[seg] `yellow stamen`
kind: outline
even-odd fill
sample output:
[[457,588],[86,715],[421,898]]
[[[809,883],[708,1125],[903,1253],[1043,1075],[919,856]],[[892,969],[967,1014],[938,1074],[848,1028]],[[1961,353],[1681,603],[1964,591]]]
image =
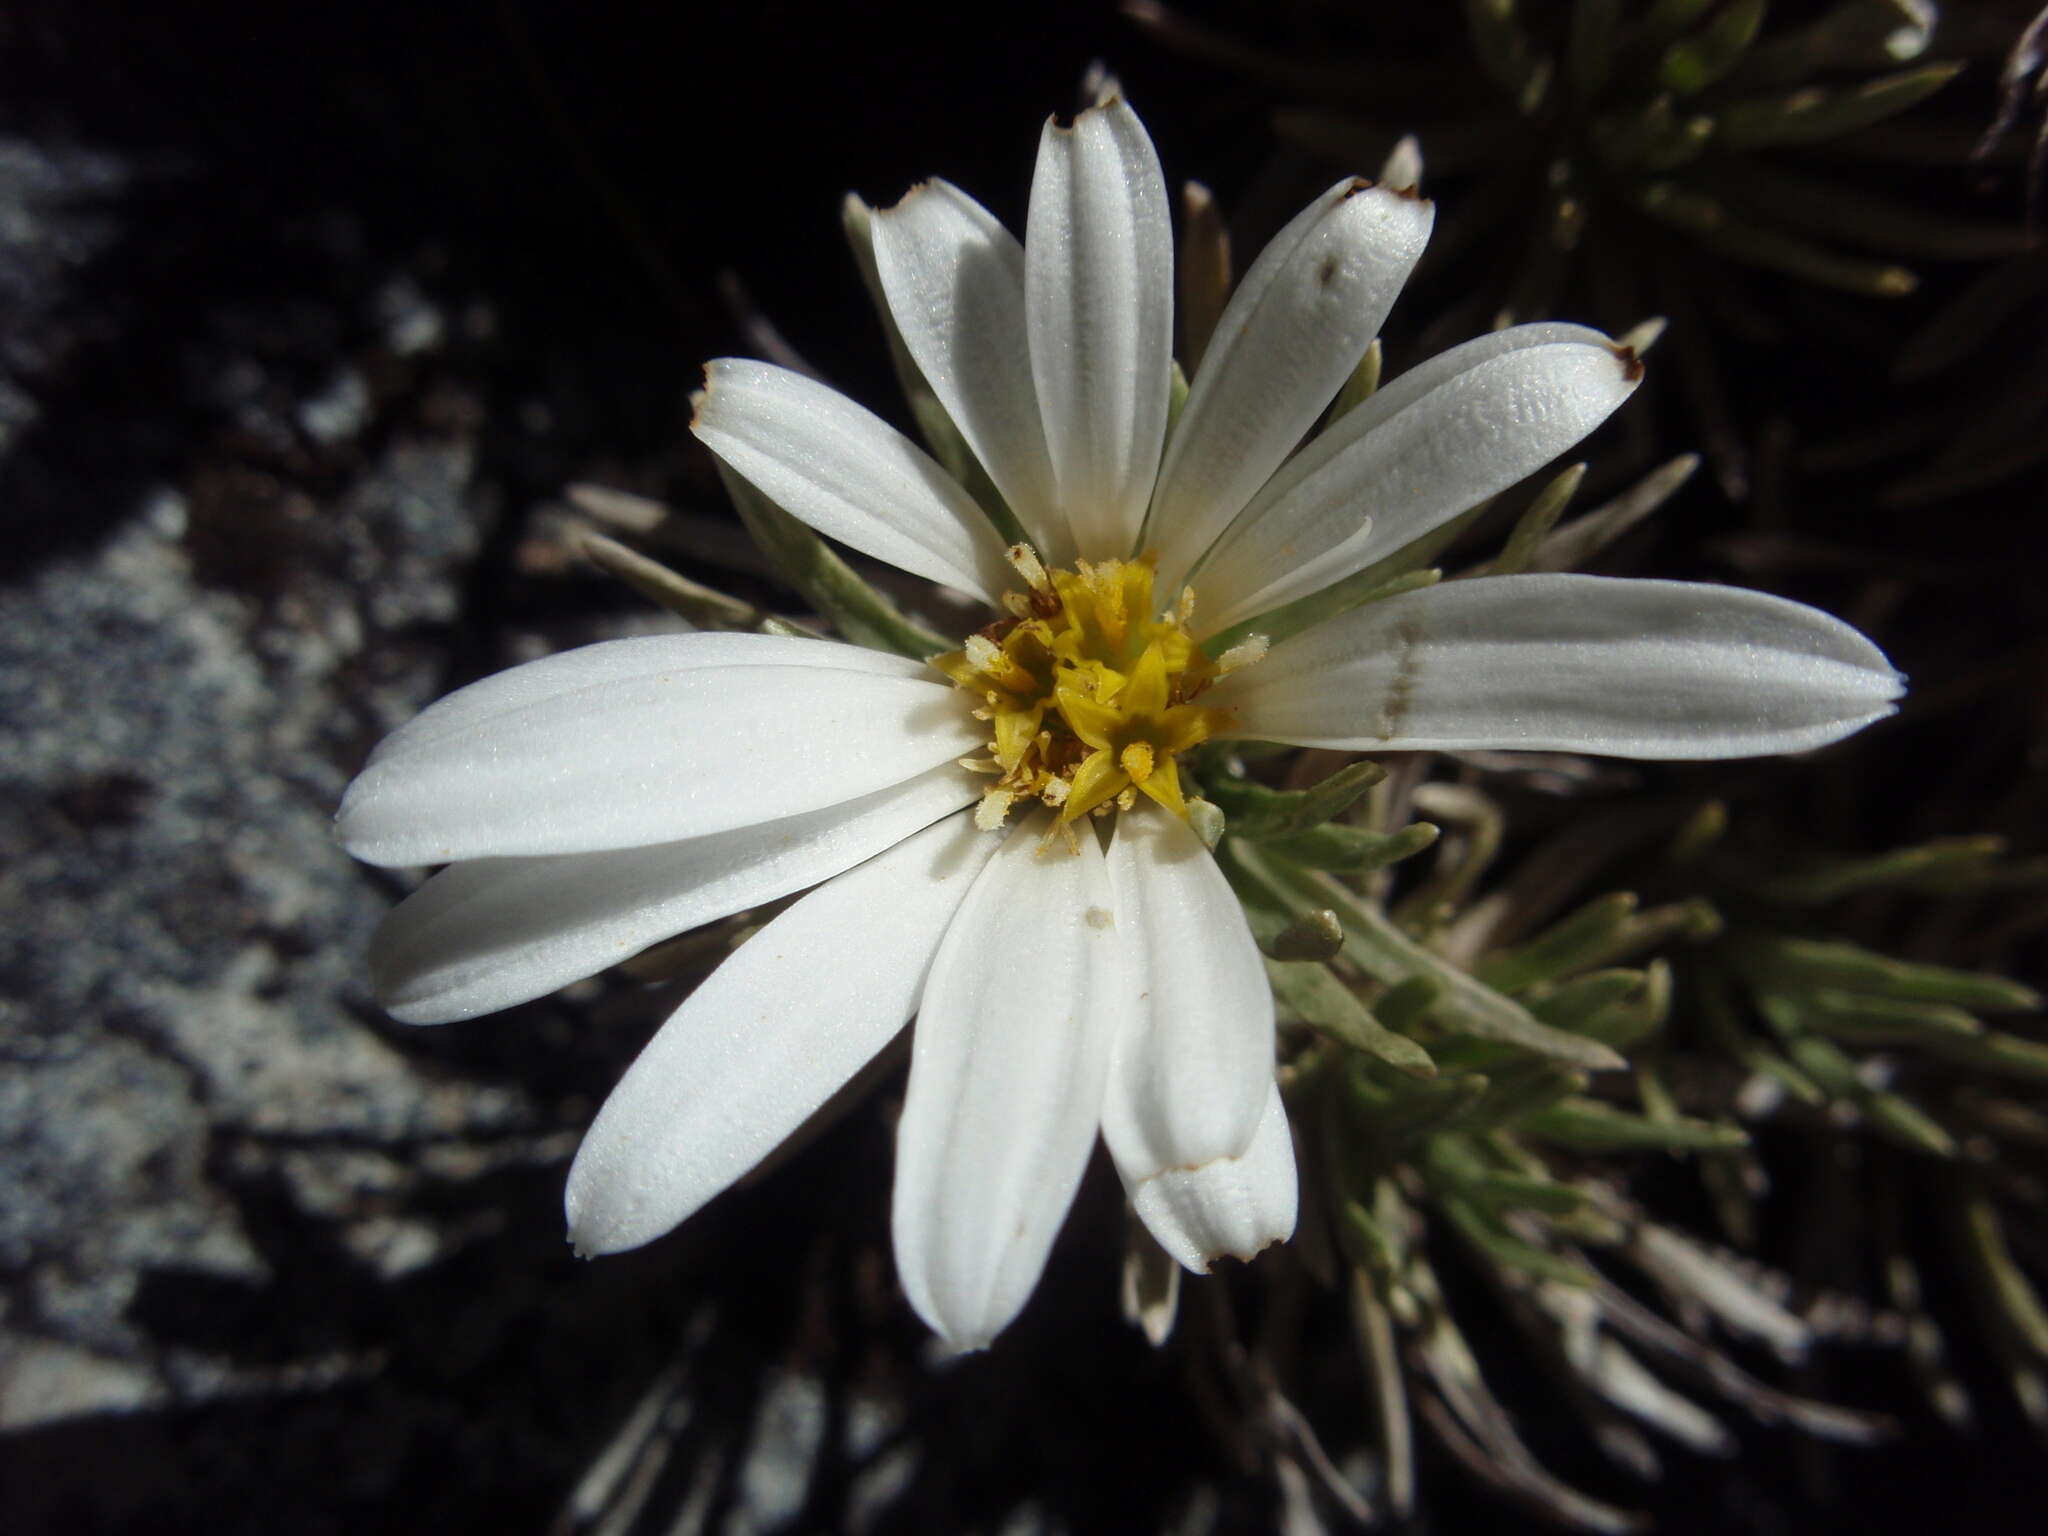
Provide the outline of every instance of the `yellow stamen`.
[[1270,647],[1267,637],[1259,634],[1253,634],[1227,649],[1219,659],[1217,665],[1218,675],[1226,675],[1256,664],[1264,659]]
[[1013,792],[1000,788],[987,791],[976,809],[975,820],[977,827],[984,831],[993,830],[1002,825],[1016,797]]
[[932,664],[986,702],[975,715],[992,723],[990,758],[1001,780],[983,799],[976,818],[983,826],[999,825],[1017,802],[1035,799],[1057,810],[1062,829],[1084,816],[1131,808],[1141,794],[1180,816],[1187,814],[1176,758],[1226,725],[1226,715],[1197,702],[1216,675],[1260,659],[1262,642],[1235,647],[1220,664],[1204,655],[1189,631],[1195,593],[1184,588],[1166,613],[1155,608],[1150,560],[1078,562],[1073,570],[1048,570],[1028,546],[1016,545],[1008,553],[1027,590],[1004,594],[1007,615]]
[[1036,553],[1029,545],[1020,543],[1009,547],[1006,553],[1009,561],[1032,592],[1048,593],[1052,591],[1052,586],[1044,566]]

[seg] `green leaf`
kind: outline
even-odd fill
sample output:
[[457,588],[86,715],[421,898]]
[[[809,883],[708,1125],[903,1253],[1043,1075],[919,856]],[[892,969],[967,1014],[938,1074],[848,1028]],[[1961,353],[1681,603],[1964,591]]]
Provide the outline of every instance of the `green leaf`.
[[1712,142],[1714,119],[1701,113],[1682,112],[1670,94],[1661,94],[1640,108],[1604,113],[1589,124],[1589,136],[1595,152],[1605,164],[1631,173],[1668,171],[1700,157]]
[[1354,1270],[1348,1287],[1354,1336],[1358,1344],[1369,1387],[1376,1449],[1382,1467],[1389,1508],[1395,1519],[1404,1520],[1412,1513],[1414,1504],[1413,1436],[1404,1374],[1392,1316],[1373,1275],[1362,1267]]
[[1384,1285],[1395,1281],[1400,1271],[1400,1248],[1362,1202],[1354,1199],[1344,1201],[1338,1236],[1352,1261]]
[[1170,381],[1168,418],[1163,443],[1170,443],[1186,404],[1190,387],[1188,377],[1176,359],[1170,362]]
[[1816,283],[1874,297],[1902,297],[1917,288],[1918,280],[1913,272],[1896,264],[1867,262],[1841,256],[1798,237],[1751,223],[1733,212],[1710,194],[1663,179],[1644,184],[1635,194],[1638,205],[1647,215],[1698,238],[1701,242],[1737,260],[1788,273]]
[[1735,103],[1721,110],[1717,139],[1725,149],[1744,150],[1770,146],[1815,144],[1829,141],[1904,112],[1949,82],[1963,69],[1961,63],[1935,63],[1881,76],[1846,90],[1807,87],[1781,95]]
[[849,641],[923,660],[952,648],[946,640],[907,617],[841,560],[817,534],[775,504],[719,460],[719,474],[744,526],[788,582]]
[[1651,1061],[1638,1061],[1634,1068],[1639,1098],[1645,1113],[1650,1119],[1666,1124],[1682,1119],[1677,1103],[1656,1066]]
[[1331,823],[1292,836],[1270,840],[1266,850],[1276,858],[1308,868],[1330,870],[1357,876],[1390,866],[1434,845],[1441,830],[1430,822],[1414,822],[1394,833],[1378,833],[1347,825]]
[[1729,819],[1725,802],[1712,799],[1699,807],[1673,837],[1664,855],[1665,862],[1674,869],[1682,869],[1725,836]]
[[1826,1102],[1828,1095],[1812,1079],[1744,1028],[1725,978],[1712,971],[1704,971],[1695,978],[1693,997],[1708,1037],[1749,1072],[1773,1079],[1804,1104],[1817,1106]]
[[1947,1004],[1931,1004],[1822,988],[1805,997],[1802,1020],[1807,1028],[1835,1039],[1863,1045],[1924,1044],[1934,1037],[1982,1036],[1984,1025],[1971,1014]]
[[1539,53],[1529,35],[1516,18],[1516,0],[1465,0],[1464,8],[1473,49],[1484,73],[1515,102],[1518,112],[1533,116],[1544,100],[1552,71],[1551,61]]
[[1547,483],[1516,523],[1501,554],[1488,568],[1488,575],[1516,574],[1525,571],[1542,543],[1551,533],[1585,477],[1589,466],[1581,461],[1569,467]]
[[1374,1014],[1388,1027],[1402,1033],[1410,1033],[1430,1023],[1442,994],[1442,986],[1433,975],[1417,975],[1388,989],[1374,1005]]
[[1579,1032],[1583,1024],[1614,1004],[1639,992],[1645,982],[1645,972],[1617,968],[1592,972],[1556,986],[1546,988],[1522,1000],[1535,1017],[1554,1026]]
[[1743,63],[1740,78],[1744,87],[1791,84],[1823,72],[1879,69],[1909,62],[1927,51],[1939,23],[1939,10],[1932,0],[1839,0],[1827,11],[1803,28],[1780,29],[1755,46]]
[[1176,266],[1179,282],[1178,298],[1182,337],[1182,357],[1188,371],[1197,370],[1231,291],[1233,259],[1227,224],[1208,187],[1192,181],[1184,184],[1182,233]]
[[[1792,1062],[1830,1096],[1855,1105],[1872,1129],[1910,1150],[1949,1161],[1957,1155],[1957,1146],[1948,1132],[1911,1101],[1887,1089],[1871,1086],[1858,1071],[1855,1062],[1830,1042],[1817,1036],[1785,1030],[1785,1045]],[[1774,1008],[1767,999],[1759,999],[1759,1006],[1775,1025]]]
[[2048,1045],[2001,1032],[1991,1031],[1975,1037],[1951,1035],[1925,1038],[1920,1043],[1930,1054],[1983,1072],[2025,1081],[2048,1082]]
[[1545,1216],[1575,1217],[1590,1208],[1587,1195],[1575,1187],[1546,1178],[1501,1174],[1488,1174],[1472,1181],[1468,1190],[1475,1200],[1499,1209],[1526,1209]]
[[2048,1309],[2012,1257],[1995,1210],[1981,1192],[1973,1192],[1966,1200],[1962,1210],[1967,1252],[1986,1291],[2019,1341],[2038,1358],[2048,1362]]
[[1578,1288],[1591,1288],[1597,1281],[1586,1267],[1507,1232],[1483,1206],[1455,1195],[1446,1195],[1439,1204],[1455,1229],[1483,1257],[1500,1266],[1522,1272],[1540,1280],[1552,1281]]
[[1565,983],[1545,994],[1525,999],[1532,1013],[1545,1023],[1599,1040],[1622,1052],[1628,1050],[1660,1029],[1668,1018],[1671,996],[1671,975],[1668,963],[1659,960],[1643,971],[1616,969],[1596,971]]
[[1633,912],[1634,895],[1622,892],[1595,899],[1525,945],[1484,958],[1475,968],[1476,975],[1504,991],[1518,992],[1537,981],[1547,981],[1613,963],[1659,947],[1675,939],[1698,940],[1713,936],[1722,926],[1718,913],[1704,898],[1670,904],[1639,913]]
[[1472,1106],[1484,1097],[1491,1082],[1480,1074],[1440,1075],[1427,1080],[1406,1076],[1391,1080],[1364,1055],[1350,1057],[1345,1080],[1354,1108],[1356,1132],[1379,1150],[1380,1160],[1390,1164],[1400,1159],[1415,1142],[1461,1125]]
[[1276,790],[1249,780],[1213,774],[1204,784],[1206,796],[1224,812],[1231,835],[1256,840],[1287,838],[1324,826],[1385,777],[1385,768],[1376,762],[1362,761],[1349,764],[1310,788],[1296,791]]
[[2004,851],[2004,839],[1988,836],[1941,839],[1863,859],[1834,861],[1800,874],[1774,877],[1759,892],[1768,899],[1790,906],[1817,906],[1869,890],[1915,887],[1927,880],[1983,867]]
[[1748,1145],[1748,1135],[1737,1126],[1688,1118],[1660,1121],[1623,1111],[1598,1100],[1576,1097],[1524,1117],[1515,1128],[1520,1134],[1582,1152],[1595,1153],[1637,1150],[1662,1150],[1674,1152],[1731,1150]]
[[578,541],[579,552],[598,568],[632,586],[638,592],[703,629],[761,632],[775,625],[788,625],[765,610],[689,579],[665,565],[603,535],[584,530]]
[[1753,156],[1717,184],[1734,204],[1821,237],[1849,241],[1889,255],[1976,261],[2016,255],[2030,248],[2030,233],[2020,221],[2007,224],[1961,219],[1946,211],[1936,214],[1910,209],[1821,180],[1795,176],[1762,166]]
[[1617,498],[1550,532],[1527,558],[1526,569],[1532,572],[1560,572],[1579,568],[1659,508],[1687,482],[1702,462],[1697,454],[1683,454],[1663,464]]
[[1731,0],[1707,27],[1668,46],[1659,64],[1659,76],[1666,86],[1683,95],[1697,94],[1723,77],[1739,62],[1755,38],[1767,8],[1767,0]]
[[1594,899],[1524,945],[1483,956],[1474,967],[1474,975],[1484,983],[1511,994],[1591,967],[1613,945],[1639,902],[1633,892],[1615,892]]
[[1417,785],[1410,796],[1417,811],[1451,828],[1453,834],[1442,839],[1428,876],[1390,911],[1395,925],[1427,942],[1448,923],[1496,855],[1505,834],[1505,816],[1495,802],[1471,786],[1434,782]]
[[1472,1104],[1460,1121],[1461,1127],[1476,1131],[1517,1125],[1529,1114],[1551,1106],[1570,1095],[1581,1093],[1587,1085],[1586,1073],[1545,1062],[1524,1061],[1488,1072],[1489,1090]]
[[1404,1075],[1426,1080],[1437,1076],[1437,1067],[1422,1044],[1385,1026],[1325,964],[1268,960],[1265,967],[1277,998],[1326,1037],[1347,1048],[1366,1053]]
[[1374,394],[1379,387],[1383,366],[1383,346],[1377,336],[1368,347],[1357,366],[1345,381],[1330,409],[1330,424],[1334,423]]
[[1341,951],[1343,937],[1342,928],[1334,913],[1325,908],[1298,915],[1277,930],[1261,946],[1269,959],[1285,962],[1319,962],[1333,958]]
[[2006,978],[1899,960],[1846,943],[1779,936],[1730,944],[1738,965],[1764,987],[1837,988],[1903,1000],[1950,1004],[1976,1012],[2030,1012],[2040,1009],[2041,997],[2030,988]]
[[1345,956],[1363,972],[1389,987],[1427,975],[1442,988],[1433,1017],[1445,1031],[1499,1041],[1582,1068],[1602,1070],[1623,1066],[1622,1059],[1607,1046],[1545,1026],[1518,1004],[1410,940],[1379,909],[1328,877],[1267,861],[1247,844],[1229,840],[1225,868],[1292,910],[1331,908],[1345,928]]

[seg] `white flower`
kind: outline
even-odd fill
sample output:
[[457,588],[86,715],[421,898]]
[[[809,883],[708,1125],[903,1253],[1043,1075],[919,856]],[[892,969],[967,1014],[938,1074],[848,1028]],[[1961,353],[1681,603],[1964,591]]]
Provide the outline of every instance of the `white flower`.
[[690,927],[816,886],[736,951],[661,1029],[603,1107],[569,1176],[568,1219],[585,1251],[623,1250],[666,1232],[756,1164],[917,1015],[894,1184],[895,1255],[911,1303],[955,1347],[984,1345],[1026,1302],[1100,1131],[1149,1230],[1190,1269],[1289,1236],[1297,1200],[1291,1138],[1273,1075],[1273,1002],[1240,906],[1183,814],[1177,754],[1204,738],[1237,736],[1356,751],[1506,746],[1693,759],[1813,748],[1888,713],[1899,680],[1869,641],[1815,610],[1741,590],[1555,574],[1453,582],[1356,608],[1272,647],[1210,661],[1197,642],[1336,581],[1535,471],[1625,400],[1640,370],[1626,349],[1577,326],[1534,325],[1486,336],[1413,369],[1294,452],[1362,356],[1428,236],[1432,209],[1410,192],[1341,182],[1287,226],[1243,276],[1168,441],[1172,275],[1166,191],[1151,143],[1130,109],[1113,101],[1043,133],[1023,246],[958,189],[933,181],[873,221],[878,274],[907,348],[1029,537],[1010,550],[979,506],[908,439],[830,389],[761,362],[714,362],[693,430],[726,463],[798,518],[845,544],[986,600],[997,620],[933,666],[823,641],[703,632],[591,645],[463,688],[387,739],[347,794],[339,828],[351,852],[379,865],[452,864],[393,912],[371,950],[377,988],[399,1019],[444,1022],[534,998]]

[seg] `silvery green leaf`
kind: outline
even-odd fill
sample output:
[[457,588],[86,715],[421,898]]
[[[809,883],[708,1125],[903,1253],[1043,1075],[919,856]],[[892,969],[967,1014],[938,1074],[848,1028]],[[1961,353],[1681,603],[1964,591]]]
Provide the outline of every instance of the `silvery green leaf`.
[[1659,1121],[1624,1111],[1597,1100],[1576,1097],[1524,1117],[1517,1125],[1518,1132],[1531,1138],[1590,1153],[1653,1150],[1676,1152],[1729,1150],[1747,1145],[1749,1138],[1738,1126],[1687,1118]]
[[1276,790],[1251,780],[1216,775],[1206,782],[1207,797],[1225,812],[1230,834],[1259,841],[1290,837],[1323,827],[1386,776],[1384,767],[1374,762],[1364,761],[1349,764],[1308,789],[1292,791]]

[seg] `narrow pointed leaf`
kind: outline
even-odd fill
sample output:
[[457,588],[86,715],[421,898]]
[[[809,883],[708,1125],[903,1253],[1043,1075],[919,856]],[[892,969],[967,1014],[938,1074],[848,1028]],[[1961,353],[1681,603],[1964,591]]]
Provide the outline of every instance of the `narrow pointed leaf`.
[[1427,1050],[1417,1041],[1386,1028],[1326,965],[1320,963],[1268,961],[1267,972],[1277,998],[1303,1020],[1339,1044],[1370,1055],[1408,1076],[1427,1079],[1436,1075],[1436,1069]]
[[1361,828],[1333,823],[1269,842],[1268,850],[1281,860],[1314,869],[1328,870],[1358,876],[1395,864],[1431,847],[1439,838],[1440,828],[1429,822],[1414,822],[1394,833],[1376,833]]
[[1736,951],[1743,967],[1762,977],[1800,987],[1834,987],[1912,1001],[1949,1004],[1976,1012],[2033,1012],[2041,1007],[2040,995],[2022,984],[2001,977],[1894,959],[1847,943],[1782,937],[1742,943]]
[[1487,955],[1474,968],[1474,974],[1482,981],[1506,993],[1516,993],[1538,983],[1556,980],[1591,967],[1611,948],[1638,904],[1632,892],[1617,892],[1595,899],[1524,945]]
[[1596,1153],[1644,1150],[1679,1152],[1730,1150],[1748,1145],[1748,1135],[1736,1126],[1685,1118],[1662,1122],[1620,1110],[1595,1099],[1570,1099],[1522,1118],[1516,1128],[1521,1134],[1583,1152]]
[[1226,813],[1230,834],[1257,840],[1285,838],[1324,826],[1385,777],[1384,767],[1368,761],[1350,764],[1308,789],[1296,791],[1275,790],[1254,781],[1218,776],[1206,783],[1207,797]]
[[1844,91],[1811,86],[1777,97],[1740,102],[1721,110],[1717,139],[1726,149],[1743,150],[1769,146],[1819,144],[1902,113],[1947,84],[1963,68],[1960,63],[1935,63],[1883,76]]
[[1448,1031],[1501,1041],[1574,1065],[1596,1070],[1622,1066],[1621,1058],[1606,1046],[1547,1027],[1514,1002],[1414,943],[1378,909],[1328,877],[1268,863],[1242,843],[1230,844],[1233,862],[1254,883],[1293,907],[1327,907],[1336,912],[1346,931],[1346,957],[1375,979],[1389,986],[1426,975],[1443,988],[1434,1014],[1440,1026]]
[[1640,207],[1652,217],[1687,232],[1728,256],[1773,270],[1783,271],[1816,283],[1874,297],[1902,297],[1918,287],[1916,274],[1896,264],[1870,262],[1844,257],[1804,239],[1745,220],[1708,193],[1660,180],[1646,184],[1635,196]]
[[1756,36],[1767,7],[1767,0],[1729,0],[1717,16],[1698,32],[1668,47],[1659,64],[1659,76],[1666,86],[1684,95],[1696,94],[1728,73],[1740,60]]

